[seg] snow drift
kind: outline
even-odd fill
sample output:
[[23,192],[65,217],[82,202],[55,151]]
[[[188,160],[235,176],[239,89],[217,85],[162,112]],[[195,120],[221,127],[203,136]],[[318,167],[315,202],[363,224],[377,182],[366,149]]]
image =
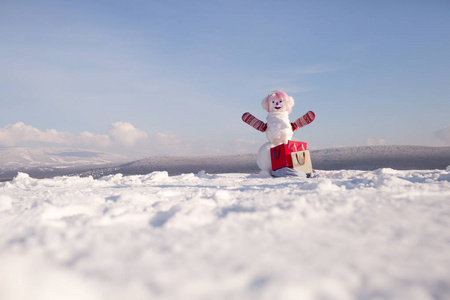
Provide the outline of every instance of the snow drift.
[[402,171],[384,168],[371,171],[319,171],[319,178],[263,178],[247,174],[209,174],[205,172],[169,176],[166,171],[133,176],[109,175],[96,180],[91,177],[58,177],[51,179],[35,179],[22,172],[10,182],[0,183],[0,299],[18,300],[23,299],[269,299],[444,299],[450,298],[450,170]]

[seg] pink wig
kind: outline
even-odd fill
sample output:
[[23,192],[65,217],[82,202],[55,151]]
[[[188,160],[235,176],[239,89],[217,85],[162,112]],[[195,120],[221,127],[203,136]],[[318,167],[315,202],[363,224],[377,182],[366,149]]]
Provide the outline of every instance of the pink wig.
[[272,92],[266,97],[262,100],[262,106],[265,110],[269,112],[269,102],[272,101],[285,101],[286,105],[287,112],[290,114],[295,103],[293,98],[289,96],[284,92],[282,91],[277,90]]

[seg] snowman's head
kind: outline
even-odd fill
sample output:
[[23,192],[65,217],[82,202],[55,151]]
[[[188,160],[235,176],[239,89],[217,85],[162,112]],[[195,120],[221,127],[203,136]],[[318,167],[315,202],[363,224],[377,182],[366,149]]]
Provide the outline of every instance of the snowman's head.
[[276,90],[278,91],[276,91],[271,92],[267,97],[264,98],[262,102],[262,106],[266,111],[271,112],[288,112],[288,114],[290,114],[293,106],[294,106],[294,99],[286,94],[285,92]]

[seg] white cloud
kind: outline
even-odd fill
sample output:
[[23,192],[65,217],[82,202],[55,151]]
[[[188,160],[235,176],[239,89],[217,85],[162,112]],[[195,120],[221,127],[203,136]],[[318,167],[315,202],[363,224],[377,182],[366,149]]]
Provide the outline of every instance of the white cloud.
[[87,149],[115,152],[124,154],[144,157],[154,155],[178,155],[182,156],[195,155],[224,155],[234,153],[255,153],[265,141],[239,139],[231,141],[225,141],[220,139],[214,140],[206,138],[194,139],[186,138],[164,133],[156,133],[151,135],[127,122],[116,122],[111,124],[107,134],[96,134],[86,131],[78,133],[62,132],[53,129],[41,130],[21,122],[0,127],[0,147],[31,146],[53,146],[76,147]]
[[98,135],[85,131],[75,135],[73,134],[73,139],[72,139],[74,144],[77,145],[84,147],[105,148],[112,146],[111,138],[107,135]]
[[27,125],[22,122],[19,122],[0,128],[0,146],[15,146],[21,143],[27,142],[48,143],[66,145],[70,144],[68,138],[69,133],[64,133],[58,132],[53,129],[42,131],[31,126]]
[[62,132],[53,129],[41,130],[21,122],[0,127],[0,147],[31,146],[54,146],[77,147],[87,149],[104,150],[142,156],[159,155],[179,155],[206,154],[205,145],[210,145],[213,143],[202,140],[195,141],[185,138],[180,138],[176,136],[164,133],[158,133],[150,135],[127,122],[116,122],[111,124],[107,134],[96,134],[86,131],[80,133]]
[[68,132],[60,132],[54,129],[50,129],[43,131],[18,121],[17,123],[8,125],[0,129],[0,146],[7,147],[12,147],[27,143],[47,144],[65,146],[85,147],[90,148],[105,148],[117,146],[131,147],[140,141],[148,138],[147,133],[139,129],[135,128],[132,124],[124,122],[118,122],[111,124],[108,134],[94,134],[86,131],[76,134]]
[[166,153],[181,155],[186,154],[191,150],[187,142],[182,139],[175,136],[163,133],[158,133],[152,137],[153,144],[157,145],[159,150],[162,154]]
[[367,138],[366,143],[368,146],[381,145],[386,145],[386,140],[382,139]]
[[434,133],[436,137],[442,141],[446,144],[450,144],[450,125],[447,126],[439,130]]
[[148,134],[144,131],[135,127],[131,124],[126,122],[116,122],[111,125],[108,134],[110,138],[113,143],[120,146],[131,147],[136,145],[140,141],[148,139]]

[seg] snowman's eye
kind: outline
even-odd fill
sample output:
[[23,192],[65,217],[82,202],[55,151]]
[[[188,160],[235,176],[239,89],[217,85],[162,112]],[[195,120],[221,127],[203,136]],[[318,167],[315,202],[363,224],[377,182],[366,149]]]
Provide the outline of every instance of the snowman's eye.
[[274,101],[271,102],[274,103]]
[[281,99],[280,102],[281,103],[282,103]]

